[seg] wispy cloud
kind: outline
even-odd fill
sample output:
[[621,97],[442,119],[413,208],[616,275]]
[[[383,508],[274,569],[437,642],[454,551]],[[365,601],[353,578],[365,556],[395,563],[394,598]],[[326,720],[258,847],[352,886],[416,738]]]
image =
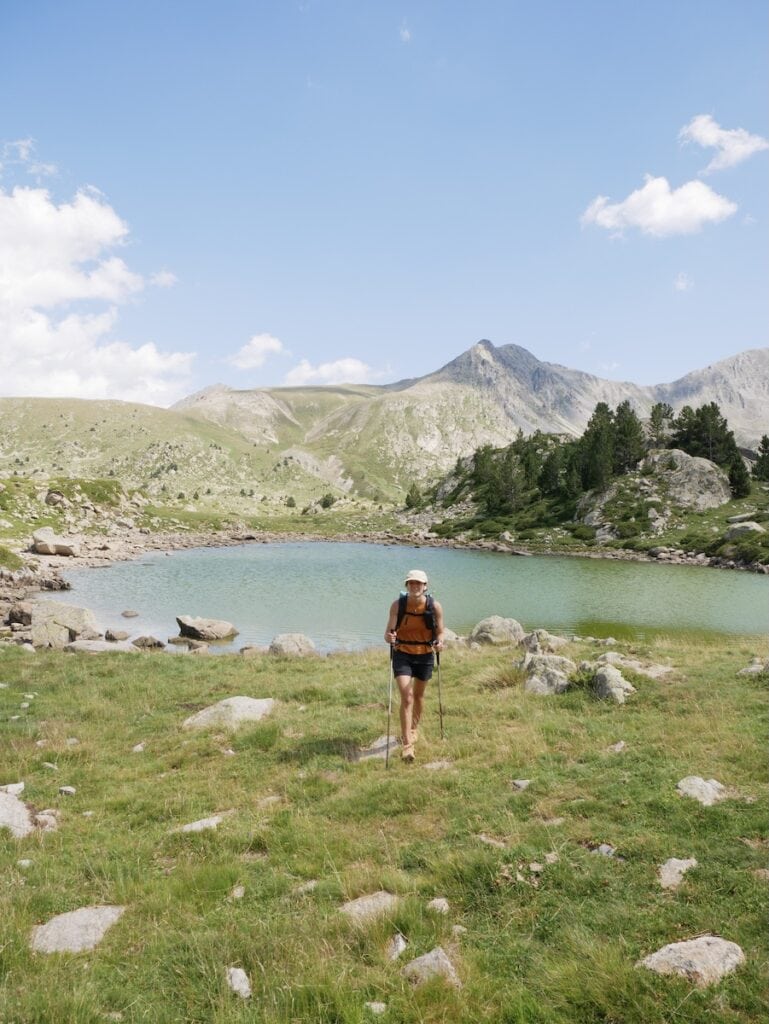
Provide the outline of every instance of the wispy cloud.
[[165,288],[171,288],[179,281],[175,274],[167,270],[161,270],[150,277],[150,284],[156,287]]
[[645,234],[660,237],[695,233],[707,224],[719,222],[736,213],[737,205],[699,181],[691,181],[673,190],[666,178],[647,175],[643,187],[633,192],[621,202],[611,203],[608,197],[598,196],[591,203],[581,217],[582,226],[594,224],[620,235],[625,229],[636,228]]
[[[180,352],[164,353],[151,341],[136,347],[115,337],[119,307],[145,288],[147,281],[115,253],[128,241],[129,227],[96,190],[80,190],[70,202],[57,203],[44,188],[15,187],[10,193],[0,189],[0,388],[5,395],[27,395],[122,399],[164,405],[181,398],[188,386],[193,354]],[[20,159],[29,159],[32,144],[23,139],[13,145]],[[157,283],[170,283],[170,272],[164,271]]]
[[679,138],[683,143],[694,142],[705,148],[715,148],[717,153],[702,173],[708,173],[736,166],[756,153],[769,149],[769,140],[740,128],[734,129],[723,129],[711,115],[702,114],[694,117],[679,133]]
[[382,373],[374,369],[359,359],[349,357],[313,366],[307,359],[303,359],[292,369],[286,374],[284,384],[291,386],[302,386],[312,384],[367,383],[382,377]]
[[0,149],[0,173],[9,168],[17,171],[21,170],[39,180],[57,174],[58,170],[55,164],[43,162],[37,158],[35,153],[36,147],[35,141],[31,138],[26,138],[3,143]]
[[399,36],[401,40],[404,44],[410,43],[412,39],[412,34],[405,21],[403,21],[399,29]]
[[690,290],[694,287],[694,281],[687,272],[681,271],[676,276],[673,283],[673,286],[676,291],[683,292]]
[[243,370],[249,370],[261,367],[271,355],[286,353],[284,345],[278,338],[266,333],[255,335],[234,355],[228,358],[227,362]]

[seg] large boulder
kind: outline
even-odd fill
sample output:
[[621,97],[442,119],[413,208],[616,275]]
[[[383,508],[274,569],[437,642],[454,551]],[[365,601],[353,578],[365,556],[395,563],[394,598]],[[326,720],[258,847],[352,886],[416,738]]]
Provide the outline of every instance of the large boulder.
[[666,483],[669,499],[677,504],[700,511],[719,506],[731,500],[732,496],[727,474],[712,462],[706,459],[692,456],[678,449],[652,450],[641,463],[641,472],[645,474],[654,473]]
[[36,554],[59,555],[77,557],[80,553],[80,545],[78,540],[58,537],[50,526],[34,531],[32,539],[32,549]]
[[198,640],[208,641],[224,639],[235,636],[238,632],[234,625],[224,620],[218,620],[184,615],[176,617],[180,630],[180,636],[187,637]]
[[535,654],[527,653],[521,663],[521,667],[526,671],[527,677],[524,686],[525,691],[531,693],[542,696],[549,696],[564,692],[570,685],[570,675],[578,670],[576,664],[569,659],[555,654]]
[[627,695],[635,692],[635,688],[626,680],[615,666],[610,664],[603,664],[596,672],[593,679],[593,687],[597,696],[602,699],[611,699],[620,704],[624,704]]
[[271,642],[269,648],[269,653],[273,655],[290,656],[304,656],[316,653],[315,645],[311,639],[304,635],[299,633],[278,634]]
[[62,649],[70,643],[79,639],[95,639],[101,636],[92,612],[90,610],[53,601],[37,601],[33,608],[31,629],[33,646],[37,648],[53,648]]
[[516,645],[526,636],[525,631],[519,622],[512,618],[506,618],[496,615],[480,621],[473,629],[469,637],[470,643],[484,644],[497,646]]
[[184,721],[183,728],[192,729],[223,728],[233,730],[246,723],[259,721],[269,715],[273,710],[275,702],[272,698],[258,699],[242,696],[235,696],[223,700],[191,716]]
[[766,533],[766,529],[759,524],[753,521],[744,521],[730,526],[726,533],[725,538],[729,541],[743,537],[760,535]]

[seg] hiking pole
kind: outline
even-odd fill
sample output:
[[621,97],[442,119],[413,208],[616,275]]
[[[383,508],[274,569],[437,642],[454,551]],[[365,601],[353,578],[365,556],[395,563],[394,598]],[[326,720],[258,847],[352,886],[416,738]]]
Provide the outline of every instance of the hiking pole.
[[441,677],[440,656],[440,652],[436,651],[437,674],[438,684],[439,718],[440,716],[440,730],[441,740],[444,740],[443,709],[442,700]]
[[394,669],[393,668],[393,647],[391,643],[390,648],[390,666],[388,688],[388,706],[387,729],[386,754],[385,763],[386,770],[389,769],[390,735],[391,731],[392,698]]

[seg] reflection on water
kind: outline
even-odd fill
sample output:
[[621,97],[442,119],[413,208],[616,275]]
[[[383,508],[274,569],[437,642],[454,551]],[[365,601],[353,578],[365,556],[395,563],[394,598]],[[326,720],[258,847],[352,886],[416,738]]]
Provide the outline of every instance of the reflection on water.
[[266,644],[279,632],[301,632],[311,637],[320,650],[352,649],[381,644],[389,605],[398,594],[407,570],[417,567],[428,571],[431,591],[444,607],[447,625],[462,635],[483,617],[496,614],[517,619],[527,628],[543,627],[566,634],[631,637],[657,632],[720,632],[746,636],[765,633],[769,618],[769,579],[755,575],[695,567],[581,558],[543,557],[520,558],[487,552],[386,546],[358,543],[300,542],[186,550],[167,555],[155,553],[101,570],[78,570],[65,574],[74,587],[58,599],[93,609],[102,628],[127,628],[119,613],[130,607],[141,613],[127,625],[133,633],[152,633],[162,639],[178,634],[175,617],[182,614],[227,619],[239,628],[237,640],[219,649],[234,650],[246,643]]

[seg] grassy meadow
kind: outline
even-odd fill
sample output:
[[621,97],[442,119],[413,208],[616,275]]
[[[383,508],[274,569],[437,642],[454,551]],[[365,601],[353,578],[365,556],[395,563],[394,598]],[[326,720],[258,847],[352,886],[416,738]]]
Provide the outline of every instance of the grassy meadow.
[[[161,1024],[180,1022],[496,1022],[500,1024],[745,1024],[765,1019],[767,950],[766,881],[755,874],[767,857],[766,676],[737,677],[762,641],[655,639],[621,649],[675,666],[675,672],[658,682],[626,672],[638,690],[623,707],[599,701],[583,686],[551,699],[527,695],[512,650],[448,651],[443,655],[442,682],[446,737],[439,739],[436,684],[431,684],[416,764],[349,761],[351,752],[386,732],[387,650],[300,660],[222,657],[0,653],[0,785],[24,780],[27,804],[60,810],[60,830],[16,840],[0,832],[0,1020],[15,1024],[92,1024],[107,1020]],[[635,962],[665,944],[707,932],[739,943],[747,957],[738,971],[708,990],[638,968]],[[94,904],[124,905],[128,910],[93,952],[78,954],[32,954],[30,929],[59,913]],[[234,694],[278,699],[272,717],[231,734],[181,731],[182,720],[204,706]],[[436,981],[416,990],[399,974],[404,962],[441,945],[463,980],[459,990]],[[357,927],[338,911],[342,901],[384,889],[404,898],[397,911],[371,924]],[[674,786],[687,774],[719,779],[735,797],[710,808],[677,795]],[[675,893],[660,888],[656,869],[671,856],[698,860]],[[229,990],[224,972],[233,965],[248,973],[254,993],[245,1001]],[[173,828],[229,810],[218,830],[184,835]],[[409,945],[398,961],[389,961],[386,944],[400,930]],[[577,662],[605,649],[581,642],[564,651]],[[450,901],[447,916],[427,908],[436,895]],[[375,1019],[365,1002],[386,1002],[387,1013]],[[594,852],[602,842],[617,848],[614,858]],[[423,765],[440,759],[451,767],[428,771]],[[525,791],[514,790],[513,779],[531,779]],[[75,786],[76,796],[59,796],[61,785]]]

